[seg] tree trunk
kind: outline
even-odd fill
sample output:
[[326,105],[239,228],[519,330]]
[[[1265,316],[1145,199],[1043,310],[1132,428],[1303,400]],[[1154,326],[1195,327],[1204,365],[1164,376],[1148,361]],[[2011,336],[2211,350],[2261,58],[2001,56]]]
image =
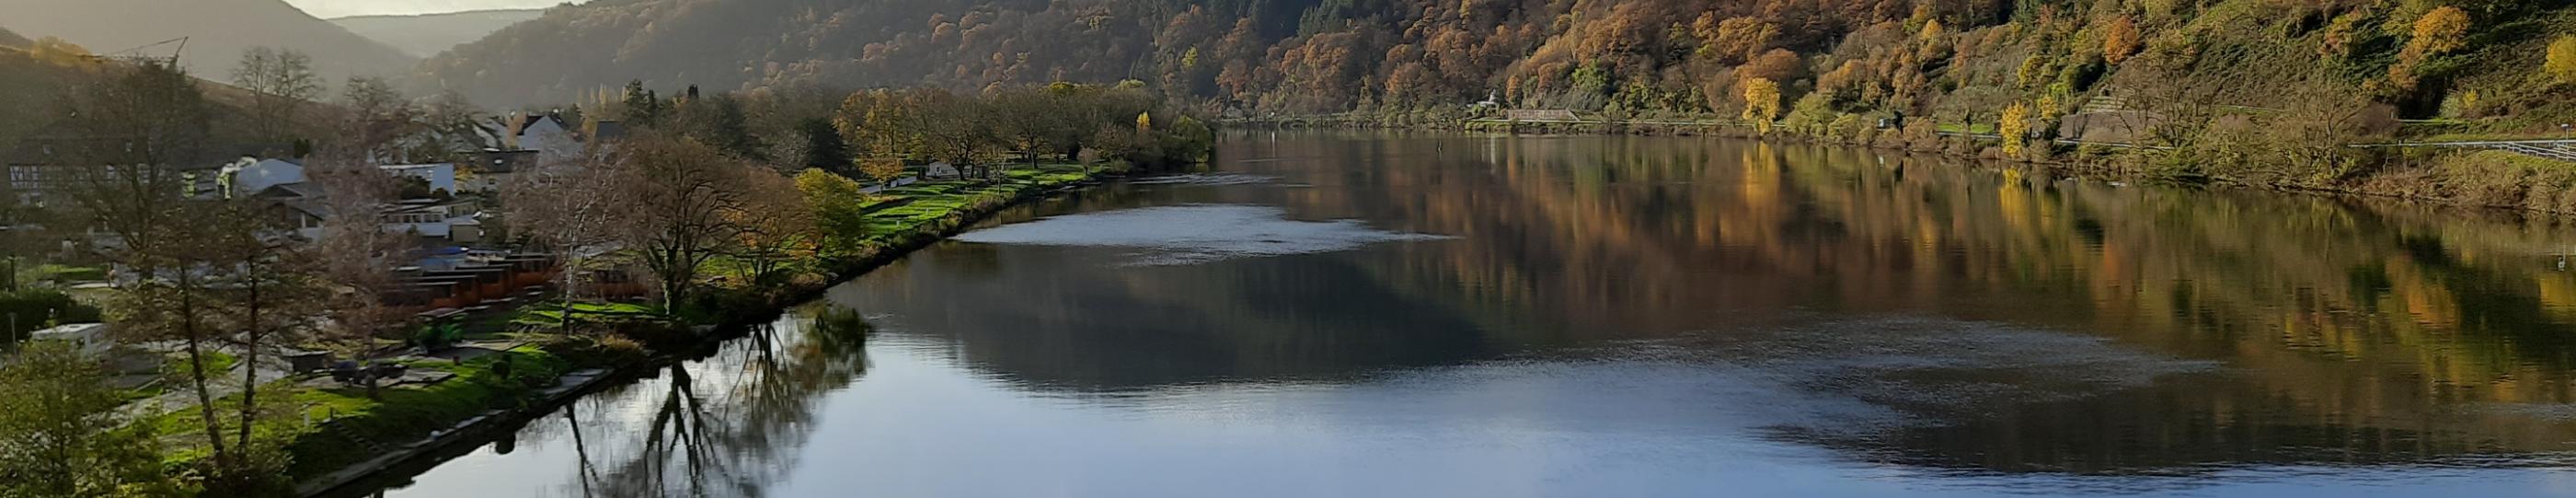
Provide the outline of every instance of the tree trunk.
[[569,335],[571,331],[573,308],[575,296],[574,288],[577,282],[578,257],[575,253],[576,249],[565,249],[566,263],[562,270],[564,284],[560,290],[562,306],[559,318],[559,334]]
[[190,290],[192,286],[192,278],[183,268],[179,276],[179,312],[181,316],[181,332],[184,337],[185,349],[190,361],[191,376],[194,392],[200,404],[199,413],[219,472],[229,472],[231,468],[231,455],[225,444],[214,397],[208,385],[209,376],[204,365],[205,360],[202,332],[198,327],[197,320],[196,296]]
[[249,284],[247,307],[247,325],[244,331],[245,354],[242,365],[245,370],[238,440],[237,446],[246,450],[249,448],[256,411],[256,397],[258,385],[257,364],[262,333],[260,285],[255,281]]

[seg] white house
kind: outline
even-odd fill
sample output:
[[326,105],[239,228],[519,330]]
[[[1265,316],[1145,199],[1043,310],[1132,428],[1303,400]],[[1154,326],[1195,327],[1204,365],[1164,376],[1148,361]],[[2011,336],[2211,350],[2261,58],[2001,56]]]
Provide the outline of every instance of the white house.
[[383,229],[392,232],[408,232],[427,237],[441,238],[460,243],[478,242],[482,234],[479,208],[472,201],[463,199],[447,200],[418,199],[401,201],[385,215]]
[[504,147],[513,150],[530,150],[537,151],[541,161],[568,161],[580,158],[586,149],[575,134],[574,129],[560,118],[552,115],[513,115],[507,122],[510,129],[504,132]]

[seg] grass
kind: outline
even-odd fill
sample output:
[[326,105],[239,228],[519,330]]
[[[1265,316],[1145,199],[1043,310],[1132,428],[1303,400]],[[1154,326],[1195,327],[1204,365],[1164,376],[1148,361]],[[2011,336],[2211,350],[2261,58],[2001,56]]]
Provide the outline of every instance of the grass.
[[[571,317],[576,321],[599,323],[662,319],[665,315],[657,307],[643,304],[578,301],[571,305]],[[560,301],[548,301],[521,307],[509,320],[511,325],[541,327],[554,327],[561,323],[565,313],[564,307]]]
[[76,266],[48,263],[21,270],[19,277],[22,282],[34,282],[51,281],[68,283],[102,281],[106,280],[106,272],[105,268],[86,266]]
[[[190,359],[183,354],[173,354],[163,374],[162,384],[170,386],[184,385],[192,374]],[[239,361],[234,355],[209,348],[201,352],[204,359],[204,371],[209,375],[219,375],[226,372]]]
[[[294,480],[308,479],[375,457],[370,448],[319,425],[304,425],[305,420],[336,420],[348,433],[392,448],[418,439],[490,409],[517,407],[534,400],[530,396],[574,367],[568,362],[531,344],[459,363],[437,360],[408,362],[413,368],[451,372],[457,376],[432,386],[380,387],[381,400],[367,398],[364,387],[296,390],[286,397],[281,411],[274,411],[253,428],[254,437],[282,444],[292,459],[285,473]],[[201,439],[204,427],[198,411],[187,408],[137,422],[153,424],[172,450],[164,457],[171,465],[184,465],[209,456],[210,450]],[[233,410],[240,398],[229,396],[220,401],[226,432],[238,430]],[[287,392],[293,380],[271,384],[263,393]],[[504,358],[510,358],[512,370],[506,377],[493,367]]]
[[941,220],[957,216],[982,205],[1006,201],[1030,190],[1052,188],[1089,179],[1094,174],[1081,166],[1061,163],[1017,167],[1006,172],[1001,180],[943,180],[924,182],[886,190],[871,198],[859,200],[866,209],[867,237],[872,242],[887,242],[918,231]]

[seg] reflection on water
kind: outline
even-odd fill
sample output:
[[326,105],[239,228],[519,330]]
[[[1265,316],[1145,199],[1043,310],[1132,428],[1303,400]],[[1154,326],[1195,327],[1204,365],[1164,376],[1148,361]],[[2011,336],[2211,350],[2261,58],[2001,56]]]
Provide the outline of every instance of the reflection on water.
[[1839,496],[2142,495],[2301,496],[2576,495],[2576,483],[2556,469],[2575,455],[2576,277],[2562,260],[2576,234],[2549,222],[2345,200],[2106,185],[1854,150],[1683,138],[1258,133],[1227,137],[1216,170],[1103,188],[1043,203],[834,290],[823,304],[653,380],[597,396],[530,426],[507,449],[487,448],[431,471],[393,496],[726,496],[1665,496],[1684,494]]
[[1336,252],[1384,242],[1439,240],[1438,235],[1402,234],[1371,230],[1358,220],[1304,221],[1282,219],[1280,209],[1260,206],[1213,205],[1185,205],[1065,215],[957,235],[956,240],[971,243],[1125,248],[1140,251],[1142,256],[1131,263],[1136,266],[1193,264],[1231,258]]

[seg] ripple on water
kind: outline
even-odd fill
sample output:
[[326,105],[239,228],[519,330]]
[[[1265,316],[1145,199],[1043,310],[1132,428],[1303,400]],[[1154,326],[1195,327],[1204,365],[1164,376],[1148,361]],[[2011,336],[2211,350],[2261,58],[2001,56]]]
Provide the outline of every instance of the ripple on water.
[[1138,250],[1124,266],[1186,265],[1238,258],[1331,252],[1355,249],[1376,243],[1442,240],[1445,236],[1376,230],[1357,220],[1303,221],[1286,219],[1284,211],[1276,207],[1240,205],[1186,205],[1132,209],[1060,216],[970,232],[955,238],[960,241],[993,244],[1124,248]]

